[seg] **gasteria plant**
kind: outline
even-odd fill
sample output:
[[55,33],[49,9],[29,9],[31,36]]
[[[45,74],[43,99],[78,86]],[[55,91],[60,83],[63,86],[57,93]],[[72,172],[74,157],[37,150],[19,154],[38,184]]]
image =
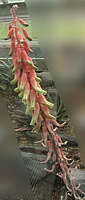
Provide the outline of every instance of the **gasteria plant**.
[[[13,91],[17,92],[19,97],[22,98],[22,102],[27,105],[26,106],[26,115],[32,114],[32,119],[30,125],[34,126],[33,131],[37,132],[40,131],[40,127],[42,130],[42,139],[37,143],[41,143],[43,146],[48,148],[48,152],[47,159],[41,163],[47,163],[51,158],[52,160],[52,168],[50,169],[44,169],[49,172],[53,172],[55,170],[56,172],[56,166],[58,165],[60,169],[60,173],[56,175],[62,178],[66,186],[67,190],[65,197],[65,199],[67,199],[69,194],[71,196],[73,195],[75,199],[81,199],[82,195],[84,200],[84,193],[80,190],[79,186],[77,187],[75,186],[74,181],[71,175],[71,172],[68,166],[69,166],[68,161],[64,154],[62,150],[63,143],[60,137],[56,132],[57,128],[59,127],[63,127],[64,123],[60,125],[55,119],[55,117],[50,114],[49,109],[53,109],[53,104],[46,100],[45,96],[47,92],[43,90],[40,85],[40,78],[38,77],[37,76],[35,71],[36,67],[33,62],[31,57],[30,59],[29,54],[29,52],[33,53],[27,42],[27,40],[32,40],[29,36],[27,32],[23,27],[24,26],[28,26],[28,24],[24,21],[16,16],[16,12],[19,6],[15,5],[11,8],[11,13],[13,20],[12,22],[9,22],[9,31],[8,35],[6,39],[12,38],[11,39],[11,46],[9,55],[14,57],[13,58],[13,68],[14,78],[11,82],[12,85],[17,85],[17,87]],[[22,28],[17,25],[17,21],[18,22],[22,25]],[[19,30],[22,30],[24,37],[22,35]]]

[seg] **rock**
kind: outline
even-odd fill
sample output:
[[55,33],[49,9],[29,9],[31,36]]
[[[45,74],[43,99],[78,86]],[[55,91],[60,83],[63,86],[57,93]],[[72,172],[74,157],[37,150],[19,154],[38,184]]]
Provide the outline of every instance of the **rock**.
[[42,178],[46,177],[47,173],[44,169],[44,168],[48,168],[48,164],[41,164],[40,162],[46,159],[46,156],[39,154],[35,155],[37,154],[33,153],[28,152],[30,153],[21,152],[22,155],[24,160],[25,165],[27,168],[29,172],[30,170],[30,175],[29,175],[31,179],[32,182],[36,182],[33,184],[36,184],[38,180],[39,181],[43,179]]
[[67,141],[67,145],[65,145],[69,147],[70,146],[77,147],[78,146],[78,142],[77,142],[76,138],[75,138],[71,136],[62,134],[63,133],[58,133],[58,134],[61,138],[63,142]]
[[75,179],[75,184],[84,184],[84,188],[83,186],[85,192],[85,170],[78,169],[72,168],[71,171],[72,175]]
[[48,164],[41,164],[40,162],[46,159],[46,156],[40,154],[28,153],[23,152],[20,154],[22,154],[25,165],[28,171],[28,175],[30,179],[32,186],[33,189],[35,193],[35,196],[37,196],[37,199],[42,200],[52,200],[52,196],[53,190],[55,179],[55,174],[49,174],[46,170],[45,172],[44,168],[48,168],[49,167]]
[[41,57],[42,58],[34,59],[33,60],[34,64],[38,67],[38,72],[40,72],[47,71],[47,67],[46,60],[45,59]]
[[54,83],[50,74],[50,72],[41,72],[43,73],[38,73],[38,76],[41,78],[42,82],[41,80],[41,85],[44,87],[53,86],[54,84]]
[[58,92],[56,88],[54,87],[51,87],[47,88],[47,94],[50,99],[51,97],[52,102],[58,103],[56,102],[57,100],[57,94]]
[[45,90],[47,90],[47,97],[48,101],[52,102],[54,104],[54,108],[53,106],[52,110],[50,110],[51,114],[55,116],[56,118],[57,114],[57,108],[56,110],[57,106],[57,92],[56,88],[52,86],[53,87],[49,87]]

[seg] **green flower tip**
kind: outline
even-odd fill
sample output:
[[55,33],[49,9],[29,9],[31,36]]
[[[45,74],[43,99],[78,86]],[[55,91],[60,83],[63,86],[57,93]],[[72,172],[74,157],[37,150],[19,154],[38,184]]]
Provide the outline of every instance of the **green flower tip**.
[[27,64],[32,66],[33,65],[31,61],[27,60],[29,61],[26,61],[26,65]]
[[45,104],[51,109],[54,107],[54,104],[46,100]]
[[24,39],[20,40],[21,44],[23,44],[24,40],[22,40]]
[[16,68],[13,68],[12,71],[13,73],[16,72]]
[[40,126],[37,124],[32,130],[33,132],[38,133],[40,132]]
[[36,81],[40,83],[41,81],[42,80],[38,77],[34,78],[36,79]]
[[14,91],[17,93],[20,91],[19,88],[15,88]]
[[28,115],[29,115],[31,110],[30,105],[27,105],[26,111],[25,114]]
[[49,119],[56,120],[56,119],[53,115],[49,114],[49,117],[48,115]]
[[26,27],[28,27],[30,25],[26,22],[25,21],[23,25]]
[[13,79],[10,83],[11,85],[15,85],[17,83],[17,79]]
[[36,87],[35,90],[40,94],[46,95],[48,93],[46,91],[41,89],[42,88]]
[[24,97],[23,96],[22,92],[18,94],[18,97],[20,98]]
[[35,125],[37,121],[38,115],[37,110],[32,117],[32,119],[30,123],[31,126],[34,126]]
[[29,92],[31,91],[25,91],[24,94],[22,101],[24,104],[27,104],[28,99],[29,95]]
[[38,70],[38,67],[34,65],[33,68],[36,70]]
[[34,126],[36,122],[33,118],[30,123],[30,126]]
[[25,85],[22,83],[20,85],[20,89],[19,87],[20,91],[24,90]]
[[35,99],[34,99],[32,100],[31,101],[31,106],[30,104],[32,110],[33,109],[35,108]]
[[18,59],[17,62],[20,63],[21,63],[21,59]]

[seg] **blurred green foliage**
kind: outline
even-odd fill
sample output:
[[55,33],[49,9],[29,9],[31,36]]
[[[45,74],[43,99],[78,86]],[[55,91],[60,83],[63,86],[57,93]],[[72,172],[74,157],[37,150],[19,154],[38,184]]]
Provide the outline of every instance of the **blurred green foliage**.
[[[69,40],[84,42],[85,40],[85,21],[84,19],[71,20],[67,19],[69,20],[56,20],[56,25],[54,21],[53,25],[51,27],[50,31],[54,37],[54,35],[55,35],[59,42],[60,41],[71,41]],[[4,39],[6,36],[8,32],[8,22],[0,22],[0,39]],[[38,30],[36,28],[32,30],[32,27],[31,20],[25,20],[28,22],[29,26],[28,25],[27,30],[28,32],[30,37],[37,38],[38,33],[37,35]],[[48,29],[44,29],[46,30],[42,30],[47,33],[48,30],[48,37],[49,35],[49,31]],[[41,27],[42,29],[42,25],[41,23]]]
[[59,94],[57,96],[57,119],[56,117],[57,120],[60,124],[64,122],[68,122],[69,118],[68,120],[68,115],[65,107]]
[[[8,29],[8,25],[9,27],[8,22],[0,22],[0,39],[2,39],[6,38],[7,35],[9,30]],[[32,30],[31,21],[30,20],[26,20],[24,21],[28,21],[26,22],[30,25],[25,29],[28,31],[30,38],[32,35]],[[21,27],[21,26],[20,25],[20,27]],[[21,30],[20,31],[21,33]]]

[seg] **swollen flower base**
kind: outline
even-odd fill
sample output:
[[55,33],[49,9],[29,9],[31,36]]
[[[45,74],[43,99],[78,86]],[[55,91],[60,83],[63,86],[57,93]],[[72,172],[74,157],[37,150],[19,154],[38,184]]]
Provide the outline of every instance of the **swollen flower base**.
[[[17,17],[16,18],[16,13],[18,6],[14,5],[11,10],[11,14],[13,19],[13,23],[9,22],[9,31],[8,35],[6,39],[7,39],[11,38],[11,46],[9,55],[13,55],[13,66],[14,78],[11,82],[12,85],[17,85],[17,87],[13,91],[17,92],[19,97],[22,98],[22,102],[27,105],[26,106],[26,113],[27,115],[32,114],[32,119],[30,123],[30,125],[34,126],[33,131],[37,132],[40,131],[40,127],[42,130],[42,139],[37,143],[41,143],[44,146],[48,148],[48,152],[47,159],[41,163],[47,163],[51,158],[53,162],[51,169],[44,169],[49,172],[53,172],[55,170],[56,172],[56,166],[58,165],[60,169],[61,173],[56,175],[62,178],[66,186],[67,190],[65,197],[66,200],[69,194],[71,196],[73,195],[75,199],[81,199],[81,195],[84,199],[84,193],[80,190],[79,186],[77,187],[75,186],[71,173],[70,169],[68,167],[69,165],[67,159],[64,155],[63,151],[62,150],[63,143],[61,139],[56,132],[57,128],[60,127],[64,126],[64,124],[60,124],[56,122],[55,117],[50,114],[49,109],[53,109],[53,104],[46,100],[45,96],[47,92],[43,90],[39,84],[41,80],[37,76],[35,71],[36,67],[31,59],[28,54],[33,52],[32,51],[29,46],[27,42],[27,40],[32,40],[29,36],[27,32],[24,28],[20,28],[16,25],[18,21],[22,26],[27,26],[28,24],[21,19]],[[22,30],[24,37],[24,39],[22,35],[18,30]]]

